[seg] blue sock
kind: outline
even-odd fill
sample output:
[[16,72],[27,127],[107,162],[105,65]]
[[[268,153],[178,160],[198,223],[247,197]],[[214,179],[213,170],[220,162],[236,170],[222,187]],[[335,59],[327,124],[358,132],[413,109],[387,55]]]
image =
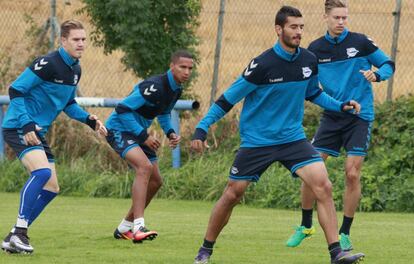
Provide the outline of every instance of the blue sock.
[[35,203],[31,214],[29,218],[28,225],[30,226],[34,221],[40,214],[44,209],[57,195],[57,193],[46,190],[42,190],[38,197],[38,198]]
[[31,214],[38,197],[42,190],[44,185],[47,183],[51,176],[51,169],[47,168],[43,168],[31,172],[31,176],[26,183],[22,189],[20,195],[20,204],[19,208],[18,219],[16,227],[27,228],[28,226],[29,218]]

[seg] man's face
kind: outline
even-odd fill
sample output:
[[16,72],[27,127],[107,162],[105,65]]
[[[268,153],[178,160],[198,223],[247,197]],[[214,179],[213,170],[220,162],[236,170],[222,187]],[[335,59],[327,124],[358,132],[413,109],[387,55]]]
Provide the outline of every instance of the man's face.
[[171,62],[170,67],[171,71],[176,82],[181,83],[179,84],[186,82],[190,77],[192,72],[193,66],[193,59],[184,57],[180,57],[176,62]]
[[63,37],[61,38],[62,46],[66,51],[69,55],[75,59],[79,59],[82,55],[86,46],[86,33],[84,29],[72,29],[67,37]]
[[344,30],[347,24],[348,18],[348,8],[333,8],[330,12],[324,15],[325,20],[327,24],[328,31],[331,35],[335,36],[339,36]]
[[291,48],[296,48],[300,46],[301,39],[303,34],[304,22],[303,17],[287,17],[287,20],[283,28],[281,26],[277,25],[276,26],[276,31],[279,37],[279,40],[282,42],[287,46]]

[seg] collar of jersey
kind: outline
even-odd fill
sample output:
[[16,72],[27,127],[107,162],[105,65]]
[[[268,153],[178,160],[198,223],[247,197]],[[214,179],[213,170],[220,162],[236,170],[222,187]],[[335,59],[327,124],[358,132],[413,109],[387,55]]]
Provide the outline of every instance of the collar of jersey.
[[347,36],[349,32],[347,28],[345,28],[343,32],[337,37],[333,38],[329,33],[330,32],[326,32],[325,37],[325,39],[329,41],[330,43],[334,44],[341,43]]
[[65,63],[69,66],[73,66],[80,63],[78,59],[73,59],[66,51],[63,47],[60,47],[59,50],[58,49],[60,55],[63,59]]
[[175,81],[172,73],[171,70],[168,70],[167,73],[168,79],[170,86],[174,91],[178,89],[181,89],[181,85],[177,84],[176,81]]
[[274,45],[273,49],[276,54],[283,59],[288,61],[292,61],[296,60],[300,53],[300,48],[297,48],[295,53],[290,53],[283,49],[279,42],[279,41]]

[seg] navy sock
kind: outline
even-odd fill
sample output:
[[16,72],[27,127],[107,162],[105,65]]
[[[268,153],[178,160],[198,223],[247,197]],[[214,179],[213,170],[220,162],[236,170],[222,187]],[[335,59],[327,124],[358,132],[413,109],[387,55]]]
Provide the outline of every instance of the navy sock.
[[48,168],[43,168],[31,172],[31,176],[26,183],[22,189],[20,195],[20,202],[18,218],[18,222],[15,227],[26,228],[29,221],[29,218],[31,214],[37,199],[43,188],[43,187],[48,181],[51,176],[51,170]]
[[38,198],[35,203],[31,214],[29,218],[28,225],[30,226],[34,221],[40,214],[44,209],[57,195],[57,193],[46,190],[42,190],[38,197]]
[[214,246],[215,242],[216,241],[209,241],[205,239],[204,240],[202,247],[208,249],[212,250]]
[[350,229],[353,221],[353,217],[348,217],[344,215],[343,217],[343,221],[341,227],[339,231],[339,234],[343,233],[347,235],[351,234],[350,233]]
[[328,247],[329,252],[332,260],[333,259],[341,252],[340,242],[339,244],[339,242],[335,242],[331,244]]
[[312,219],[313,209],[303,209],[302,207],[302,221],[301,226],[305,226],[307,228],[311,228],[312,226]]

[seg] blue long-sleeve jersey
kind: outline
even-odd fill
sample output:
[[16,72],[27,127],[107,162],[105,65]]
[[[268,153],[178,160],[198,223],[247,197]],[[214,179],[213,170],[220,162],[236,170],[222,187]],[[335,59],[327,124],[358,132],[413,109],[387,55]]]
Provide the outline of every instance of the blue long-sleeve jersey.
[[318,57],[319,80],[325,92],[340,101],[357,100],[361,105],[361,112],[358,116],[365,120],[370,121],[374,120],[374,101],[372,87],[371,83],[365,79],[360,70],[370,70],[373,64],[378,69],[375,73],[378,81],[388,80],[395,71],[395,65],[376,45],[373,41],[366,36],[362,34],[350,32],[346,28],[343,33],[336,38],[332,38],[329,33],[312,42],[308,49]]
[[62,47],[57,50],[46,55],[38,58],[28,67],[23,72],[11,85],[9,89],[9,93],[11,102],[3,122],[2,127],[6,129],[22,129],[25,133],[33,130],[34,125],[42,126],[42,134],[46,133],[49,127],[63,109],[69,117],[85,123],[89,114],[77,104],[75,98],[77,86],[81,76],[81,69],[78,60],[73,59]]
[[304,110],[304,99],[309,100],[327,109],[334,111],[341,111],[342,103],[330,97],[318,87],[318,70],[316,57],[306,49],[298,48],[294,54],[287,53],[277,42],[276,45],[251,61],[242,74],[211,107],[206,115],[196,127],[207,133],[210,126],[221,118],[238,102],[245,98],[240,118],[240,125],[241,147],[257,147],[283,144],[306,138],[302,125]]
[[137,84],[131,93],[119,103],[106,122],[106,128],[120,131],[129,132],[137,136],[142,144],[148,136],[147,131],[156,116],[161,127],[167,136],[175,132],[172,127],[171,120],[171,111],[182,93],[182,88],[174,79],[171,69],[164,74],[153,76]]

